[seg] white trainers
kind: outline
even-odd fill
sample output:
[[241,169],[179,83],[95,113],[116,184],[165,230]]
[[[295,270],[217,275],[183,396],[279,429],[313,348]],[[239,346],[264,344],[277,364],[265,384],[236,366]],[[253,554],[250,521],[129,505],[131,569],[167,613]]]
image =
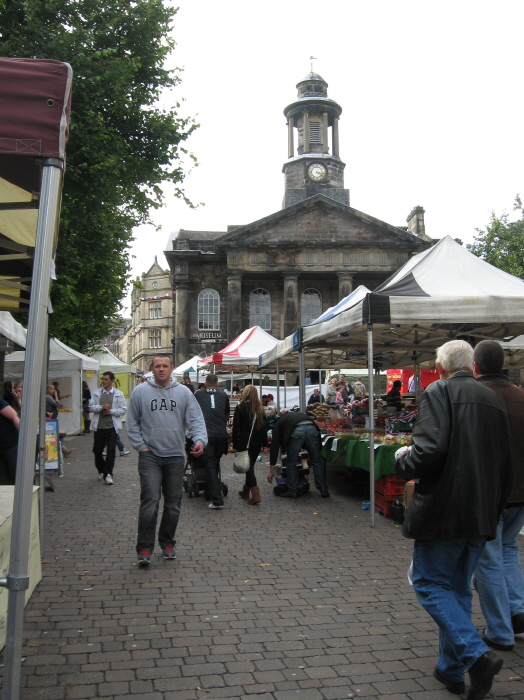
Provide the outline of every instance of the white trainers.
[[130,451],[128,450],[124,450],[120,452],[120,457],[125,456],[130,454]]
[[98,473],[98,480],[101,481],[104,479],[103,473]]
[[113,485],[113,479],[111,475],[109,473],[105,478],[105,483],[108,485]]
[[214,503],[210,503],[208,507],[210,509],[222,509],[225,507],[222,505],[215,505]]

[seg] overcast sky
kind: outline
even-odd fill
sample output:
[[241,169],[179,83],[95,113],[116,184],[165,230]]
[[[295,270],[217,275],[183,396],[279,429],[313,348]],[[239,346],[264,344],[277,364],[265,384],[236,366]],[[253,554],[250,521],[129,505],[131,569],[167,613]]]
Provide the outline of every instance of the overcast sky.
[[350,206],[393,225],[405,226],[408,213],[416,204],[425,208],[426,233],[435,238],[450,235],[472,243],[476,228],[485,228],[491,212],[512,214],[515,194],[524,194],[523,179],[524,150],[522,132],[522,28],[524,24],[524,3],[520,0],[460,0],[433,2],[398,0],[334,0],[330,2],[278,0],[179,0],[173,35],[178,43],[169,65],[183,68],[181,84],[166,99],[166,105],[183,99],[180,114],[194,117],[201,126],[185,144],[197,157],[200,165],[188,172],[184,188],[191,201],[206,204],[194,210],[167,195],[165,207],[152,215],[159,232],[152,227],[137,228],[132,261],[133,278],[148,270],[157,254],[160,265],[168,267],[163,253],[170,234],[182,228],[194,230],[226,230],[227,224],[243,225],[280,210],[284,191],[282,165],[287,159],[287,130],[283,109],[297,97],[296,85],[311,69],[310,55],[316,57],[312,68],[328,82],[328,96],[341,104],[340,155],[345,165],[345,185],[350,191]]

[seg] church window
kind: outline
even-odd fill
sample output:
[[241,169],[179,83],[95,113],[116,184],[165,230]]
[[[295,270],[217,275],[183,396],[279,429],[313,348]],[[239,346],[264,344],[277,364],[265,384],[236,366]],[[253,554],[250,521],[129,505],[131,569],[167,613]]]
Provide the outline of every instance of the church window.
[[216,290],[207,288],[202,290],[198,296],[198,326],[199,330],[220,330],[220,296]]
[[320,316],[322,312],[322,307],[321,294],[316,290],[311,288],[304,291],[301,296],[301,325],[303,326],[308,324]]
[[249,302],[249,326],[252,327],[256,325],[267,331],[271,330],[271,298],[269,292],[263,289],[256,289],[250,293]]
[[311,121],[309,124],[309,139],[310,143],[321,143],[320,132],[320,122]]
[[162,302],[160,301],[156,301],[154,302],[150,302],[149,305],[149,318],[152,319],[156,319],[161,318],[161,310]]
[[161,330],[154,330],[149,332],[149,349],[158,349],[162,347],[161,338]]

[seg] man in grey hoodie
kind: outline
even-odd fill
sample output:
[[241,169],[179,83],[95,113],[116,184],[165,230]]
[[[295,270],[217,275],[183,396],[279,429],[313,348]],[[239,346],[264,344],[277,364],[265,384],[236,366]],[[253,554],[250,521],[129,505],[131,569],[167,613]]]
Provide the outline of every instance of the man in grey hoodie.
[[180,513],[185,463],[185,431],[189,429],[194,445],[191,455],[201,456],[207,443],[207,433],[201,409],[190,390],[170,377],[174,367],[168,354],[160,354],[154,357],[152,367],[153,377],[135,388],[130,399],[128,409],[127,434],[132,446],[140,453],[138,465],[141,489],[137,544],[138,566],[149,566],[153,552],[160,497],[164,496],[164,507],[158,534],[158,539],[164,559],[175,559],[175,535]]

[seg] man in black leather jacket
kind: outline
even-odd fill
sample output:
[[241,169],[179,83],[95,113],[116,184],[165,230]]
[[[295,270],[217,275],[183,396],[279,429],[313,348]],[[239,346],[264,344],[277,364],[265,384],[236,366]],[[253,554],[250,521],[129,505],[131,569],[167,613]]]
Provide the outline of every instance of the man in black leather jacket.
[[471,682],[467,700],[482,700],[490,690],[494,677],[502,667],[502,660],[489,650],[471,621],[472,594],[470,581],[487,539],[495,538],[499,518],[511,490],[513,477],[508,416],[504,404],[495,394],[473,378],[473,350],[467,342],[454,340],[437,349],[436,365],[442,379],[428,386],[422,397],[413,436],[413,447],[397,451],[396,475],[406,480],[415,479],[417,484],[405,518],[403,535],[414,539],[412,581],[419,601],[439,626],[439,658],[433,674],[453,694],[465,693],[464,673],[468,669]]

